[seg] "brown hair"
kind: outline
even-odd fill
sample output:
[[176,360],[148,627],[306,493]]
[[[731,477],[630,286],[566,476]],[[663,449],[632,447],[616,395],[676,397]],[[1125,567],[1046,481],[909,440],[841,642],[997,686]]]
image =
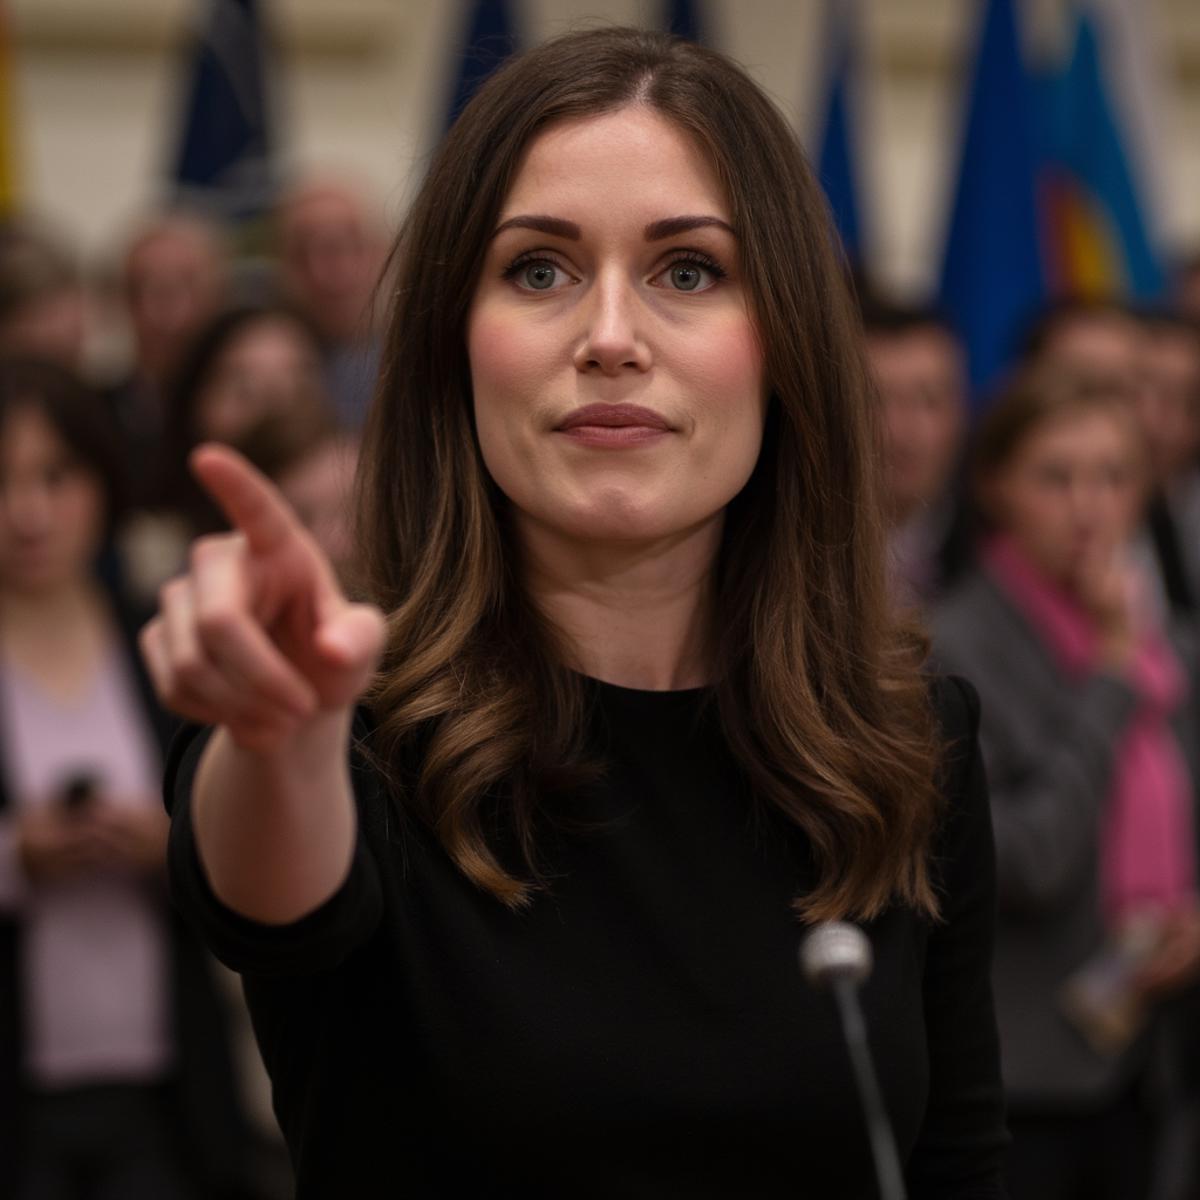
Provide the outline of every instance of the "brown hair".
[[235,448],[270,479],[276,480],[332,442],[347,436],[342,431],[327,405],[313,403],[299,406],[295,411],[276,412],[265,416],[235,441]]
[[38,412],[52,428],[81,468],[92,476],[100,486],[104,511],[105,536],[110,534],[129,502],[127,475],[129,468],[103,398],[66,367],[47,360],[15,356],[0,356],[0,429],[15,416],[30,411]]
[[[729,198],[772,391],[762,453],[746,489],[729,506],[716,573],[714,691],[725,736],[757,796],[781,810],[810,838],[818,873],[815,889],[795,901],[804,919],[876,915],[893,900],[935,912],[927,849],[936,818],[936,741],[927,693],[917,668],[924,648],[893,625],[884,581],[876,483],[875,415],[861,354],[859,330],[822,196],[784,120],[756,84],[723,56],[668,36],[624,28],[568,34],[508,63],[482,87],[442,144],[397,242],[395,290],[378,395],[365,436],[360,511],[368,593],[390,616],[385,658],[371,700],[380,723],[372,745],[380,760],[397,768],[420,746],[418,772],[403,797],[467,876],[511,906],[525,903],[538,876],[533,834],[539,799],[569,779],[584,757],[585,687],[565,666],[553,632],[522,591],[502,497],[485,470],[474,432],[465,333],[467,312],[497,216],[531,139],[554,122],[646,104],[688,134],[711,156]],[[506,869],[486,835],[497,802],[515,830],[527,878]]]
[[1129,388],[1108,376],[1035,365],[1018,373],[1005,384],[989,406],[977,434],[973,455],[973,473],[976,486],[982,494],[996,475],[1009,465],[1031,435],[1046,424],[1064,417],[1101,412],[1118,414],[1128,423],[1137,442],[1137,424]]

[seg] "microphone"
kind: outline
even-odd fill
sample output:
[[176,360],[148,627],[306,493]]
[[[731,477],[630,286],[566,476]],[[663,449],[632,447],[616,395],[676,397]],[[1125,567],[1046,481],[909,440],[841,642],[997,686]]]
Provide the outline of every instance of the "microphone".
[[871,975],[873,957],[869,941],[858,927],[844,922],[824,922],[814,927],[801,944],[799,958],[804,976],[814,988],[831,991],[836,1002],[867,1127],[881,1200],[906,1200],[906,1192],[894,1138],[870,1054],[864,1018],[856,990]]

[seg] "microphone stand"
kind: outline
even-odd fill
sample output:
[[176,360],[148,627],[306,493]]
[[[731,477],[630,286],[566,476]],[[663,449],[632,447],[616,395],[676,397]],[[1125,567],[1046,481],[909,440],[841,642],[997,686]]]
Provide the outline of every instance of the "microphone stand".
[[865,1022],[856,989],[871,973],[873,957],[869,940],[857,926],[842,922],[828,921],[817,924],[805,938],[800,949],[800,966],[809,983],[818,988],[828,988],[834,995],[867,1128],[881,1200],[906,1200],[906,1191],[897,1150],[870,1052]]
[[906,1193],[897,1150],[869,1049],[864,1018],[858,1000],[855,981],[846,975],[836,975],[828,982],[838,1008],[858,1090],[864,1111],[881,1200],[906,1200]]

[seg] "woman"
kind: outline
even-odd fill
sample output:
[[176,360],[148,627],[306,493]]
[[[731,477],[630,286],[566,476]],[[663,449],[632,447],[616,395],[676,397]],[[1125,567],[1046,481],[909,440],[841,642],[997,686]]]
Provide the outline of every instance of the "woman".
[[317,336],[303,320],[285,308],[245,304],[221,312],[200,331],[185,354],[168,392],[168,451],[160,493],[161,500],[184,516],[191,535],[223,527],[216,512],[186,471],[187,456],[194,447],[209,440],[234,445],[264,420],[291,414],[325,413],[327,407]]
[[105,1195],[169,1197],[230,1194],[237,1181],[240,1130],[235,1115],[221,1023],[201,948],[170,917],[163,886],[166,824],[156,802],[167,721],[152,696],[133,647],[134,620],[97,581],[94,564],[117,507],[119,462],[98,400],[58,367],[5,361],[0,367],[0,1055],[0,1129],[15,1142],[0,1157],[0,1193],[26,1198]]
[[983,697],[982,739],[996,828],[1000,915],[995,979],[1013,1138],[1008,1183],[1013,1197],[1139,1197],[1147,1194],[1155,1123],[1147,1098],[1154,1002],[1181,989],[1200,965],[1193,822],[1195,708],[1188,702],[1196,649],[1173,646],[1155,626],[1128,549],[1145,490],[1145,453],[1128,396],[1115,386],[1036,371],[1015,382],[991,410],[980,435],[977,457],[980,503],[995,528],[981,555],[981,568],[936,615],[936,648],[941,666],[969,675]]
[[358,439],[338,428],[329,411],[318,408],[299,413],[277,414],[264,419],[235,444],[237,449],[274,484],[331,564],[343,585],[354,578],[353,483],[357,465]]
[[918,648],[889,624],[873,486],[874,436],[855,324],[818,190],[778,112],[742,72],[714,53],[657,34],[612,30],[563,37],[509,64],[479,91],[444,143],[397,246],[397,284],[379,400],[364,439],[363,536],[371,607],[349,603],[279,497],[226,449],[203,450],[194,468],[241,532],[197,544],[190,576],[171,584],[142,642],[164,698],[217,732],[181,746],[169,769],[174,886],[213,946],[242,972],[303,1196],[463,1193],[586,1195],[874,1195],[869,1152],[832,1004],[802,985],[795,957],[803,922],[845,916],[865,922],[878,964],[864,997],[882,1080],[914,1196],[995,1196],[1002,1125],[989,987],[990,838],[966,692],[947,684],[936,692],[950,750],[943,773]]
[[130,461],[126,472],[140,484],[136,512],[122,527],[118,540],[123,575],[132,594],[150,604],[165,580],[184,567],[190,538],[225,527],[219,512],[186,470],[188,453],[203,441],[236,444],[262,422],[278,418],[307,420],[326,415],[328,404],[316,335],[298,315],[276,306],[246,305],[224,310],[202,328],[184,356],[166,396],[168,414],[162,461]]

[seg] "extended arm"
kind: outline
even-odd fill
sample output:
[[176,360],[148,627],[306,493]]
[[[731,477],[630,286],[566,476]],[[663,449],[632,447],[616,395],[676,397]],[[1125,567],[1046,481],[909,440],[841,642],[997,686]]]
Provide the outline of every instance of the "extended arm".
[[352,859],[356,828],[347,763],[353,701],[371,676],[382,639],[382,618],[376,609],[346,602],[326,561],[272,486],[233,452],[209,446],[195,457],[196,473],[225,510],[236,532],[203,539],[194,546],[190,572],[164,587],[159,616],[143,631],[142,646],[159,694],[168,706],[188,718],[219,726],[203,753],[190,803],[197,854],[217,898],[238,914],[261,923],[283,925],[298,920],[328,900],[344,880]]

